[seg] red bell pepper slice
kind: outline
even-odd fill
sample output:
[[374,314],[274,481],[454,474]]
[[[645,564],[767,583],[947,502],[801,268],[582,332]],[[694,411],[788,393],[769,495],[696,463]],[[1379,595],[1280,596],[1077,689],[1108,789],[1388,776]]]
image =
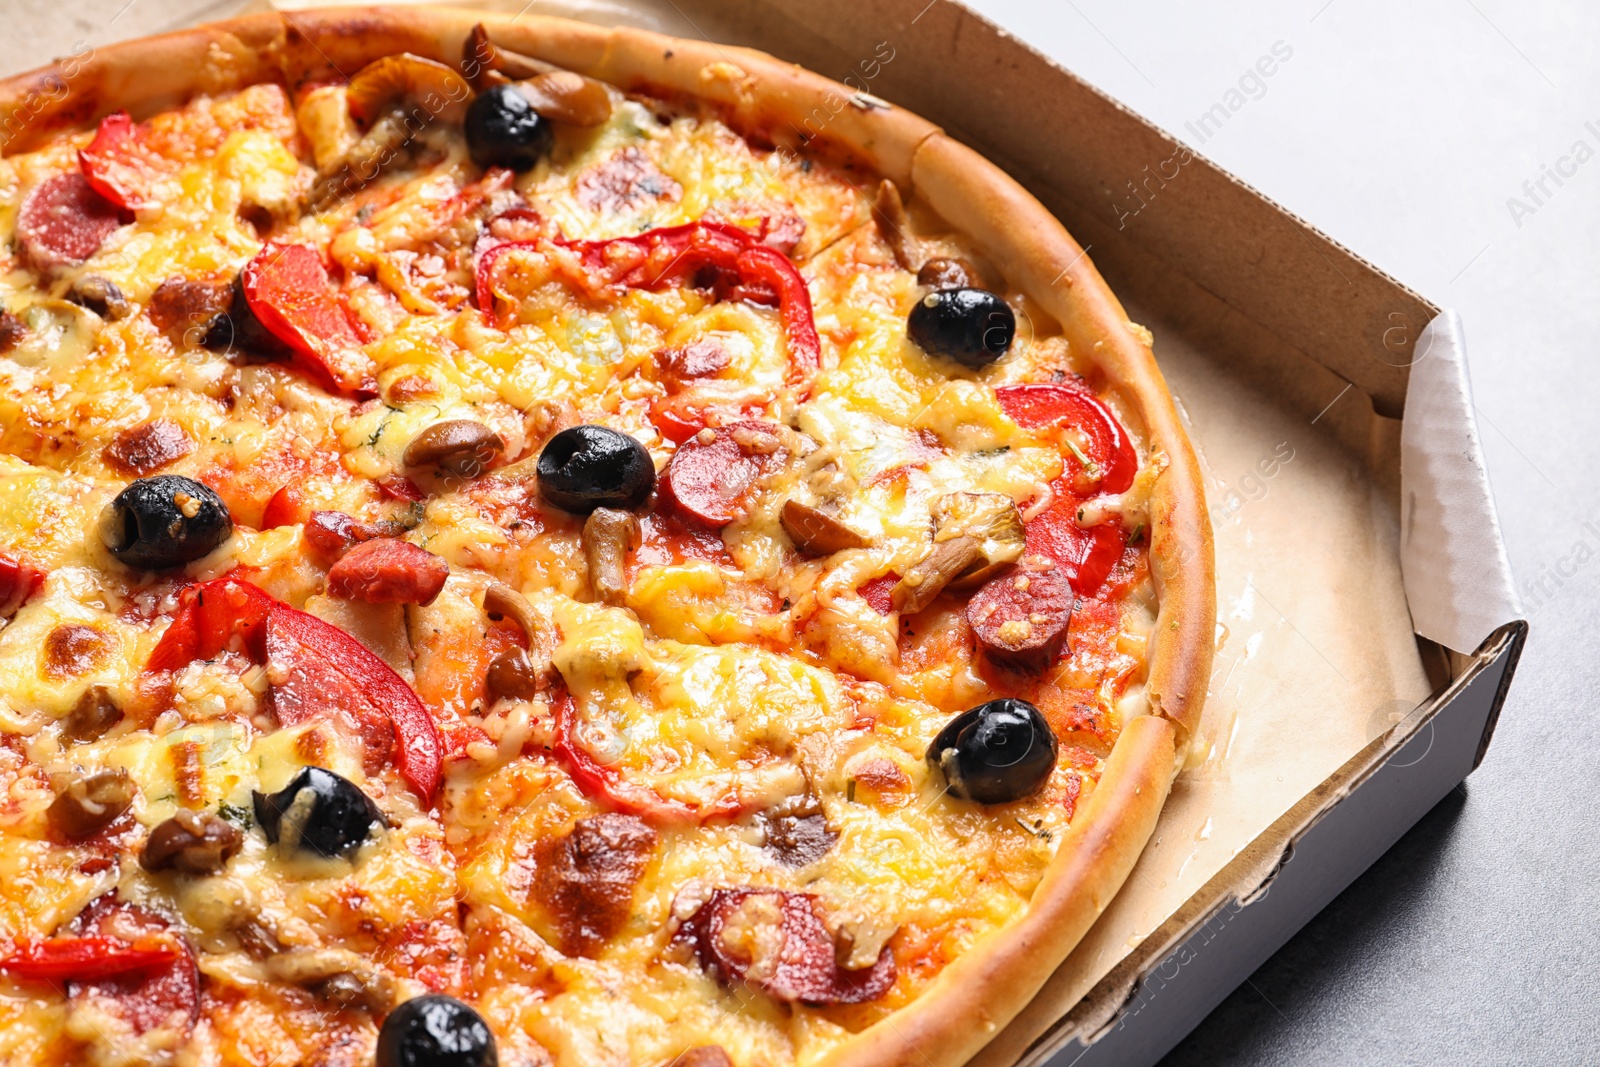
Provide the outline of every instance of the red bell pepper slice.
[[172,963],[178,956],[176,948],[153,939],[131,943],[117,938],[102,936],[66,937],[27,941],[19,939],[15,951],[0,960],[0,969],[22,978],[41,981],[91,981],[130,973]]
[[857,588],[857,592],[879,615],[888,615],[893,611],[892,592],[901,579],[899,575],[891,573],[870,580]]
[[410,686],[383,661],[352,636],[314,616],[276,600],[252,584],[236,578],[225,577],[185,589],[179,610],[152,654],[145,670],[152,672],[178,669],[197,659],[215,658],[239,636],[250,657],[258,662],[281,661],[290,671],[274,705],[281,723],[287,726],[347,709],[369,708],[392,723],[397,746],[396,765],[403,779],[424,799],[432,800],[441,779],[440,736],[432,717]]
[[276,601],[266,621],[266,643],[269,659],[287,661],[294,666],[274,705],[281,723],[286,726],[356,708],[363,702],[388,719],[393,727],[396,745],[395,763],[402,778],[425,800],[433,799],[441,779],[441,737],[431,714],[409,685],[392,668],[349,634],[314,616]]
[[1137,455],[1126,432],[1104,402],[1085,389],[1058,383],[1003,386],[996,389],[996,395],[1004,412],[1020,425],[1029,428],[1040,428],[1064,421],[1082,430],[1091,440],[1088,458],[1096,468],[1087,472],[1091,477],[1098,476],[1100,490],[1107,493],[1123,493],[1131,486],[1138,467]]
[[79,151],[80,169],[91,187],[124,212],[135,212],[150,205],[150,189],[159,178],[160,168],[145,148],[139,128],[126,111],[116,111],[102,118],[92,143]]
[[375,393],[376,385],[372,365],[361,349],[362,342],[335,293],[320,255],[309,246],[270,242],[242,269],[241,283],[249,310],[267,331],[286,345],[310,374],[339,391],[347,393]]
[[820,368],[820,342],[815,326],[812,307],[806,283],[788,258],[776,250],[761,244],[753,244],[739,255],[736,270],[743,286],[765,284],[775,292],[786,336],[790,361],[790,385],[802,386]]
[[44,572],[24,558],[15,558],[0,552],[0,619],[9,618],[33,595],[43,586],[46,577]]
[[[820,366],[820,346],[807,285],[792,262],[780,252],[761,243],[759,237],[740,227],[720,223],[699,221],[612,239],[557,242],[579,253],[583,268],[600,283],[643,289],[693,282],[709,273],[719,296],[777,303],[787,339],[791,385],[802,386]],[[538,249],[539,242],[508,242],[488,249],[479,260],[476,279],[478,305],[487,315],[493,312],[493,273],[499,260],[512,249]]]
[[155,672],[179,669],[196,660],[214,659],[229,648],[236,636],[240,639],[246,654],[258,661],[265,658],[264,627],[266,618],[276,601],[257,586],[237,578],[226,577],[185,588],[180,595],[180,608],[147,661],[146,671]]
[[1025,523],[1025,552],[1030,555],[1042,555],[1053,559],[1068,571],[1069,581],[1074,592],[1082,596],[1092,596],[1102,585],[1121,557],[1128,541],[1120,522],[1115,518],[1091,527],[1079,526],[1076,516],[1081,502],[1071,494],[1064,478],[1052,486],[1058,497],[1052,505]]
[[663,797],[650,786],[624,781],[616,769],[601,764],[571,736],[577,709],[569,691],[562,686],[554,698],[554,754],[584,795],[601,802],[614,811],[636,815],[657,825],[673,825],[741,814],[746,806],[737,796],[729,794],[706,808],[697,808],[680,801]]

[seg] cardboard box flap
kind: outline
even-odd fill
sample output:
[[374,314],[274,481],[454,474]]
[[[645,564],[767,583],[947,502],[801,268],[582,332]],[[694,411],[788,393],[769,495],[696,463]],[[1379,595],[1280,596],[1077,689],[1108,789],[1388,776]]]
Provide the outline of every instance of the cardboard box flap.
[[[768,50],[929,117],[1004,168],[1037,193],[1046,188],[1061,195],[1044,197],[1070,231],[1077,233],[1086,216],[1137,242],[1244,315],[1317,360],[1370,397],[1378,414],[1400,417],[1414,342],[1437,308],[1120,104],[960,4],[894,0],[864,6],[852,0],[772,0],[758,5],[735,0],[705,0],[692,6],[695,27],[706,35]],[[881,42],[907,61],[870,62]],[[1074,87],[1041,101],[1041,86],[1060,86],[1064,78]],[[950,71],[950,77],[926,77],[928,70]]]
[[1427,325],[1416,347],[1401,434],[1402,466],[1402,525],[1401,564],[1414,626],[1419,634],[1459,653],[1469,653],[1493,630],[1522,616],[1501,535],[1476,425],[1460,322],[1454,312],[1446,312]]

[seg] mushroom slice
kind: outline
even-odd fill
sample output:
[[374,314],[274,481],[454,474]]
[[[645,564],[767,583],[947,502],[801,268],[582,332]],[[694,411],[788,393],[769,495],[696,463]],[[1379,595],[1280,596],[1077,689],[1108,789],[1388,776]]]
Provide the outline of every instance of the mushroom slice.
[[409,469],[435,468],[442,472],[469,478],[482,474],[506,449],[505,441],[500,435],[484,424],[469,419],[450,419],[431,424],[412,439],[402,454],[402,464]]
[[601,83],[569,71],[553,71],[513,83],[538,114],[554,121],[581,127],[594,127],[605,123],[611,116],[612,104],[610,95]]
[[926,608],[944,588],[981,558],[981,544],[975,537],[959,536],[943,542],[936,543],[927,555],[904,575],[891,591],[891,603],[895,610],[904,614],[913,614]]
[[374,122],[366,134],[345,152],[330,159],[313,184],[307,200],[310,211],[322,211],[330,207],[342,197],[353,194],[377,177],[385,162],[395,159],[413,135],[407,127],[403,112],[395,108]]
[[933,516],[935,529],[934,544],[927,555],[906,573],[890,594],[894,609],[908,615],[924,609],[944,588],[969,588],[984,581],[1004,567],[1021,559],[1025,545],[1023,522],[1013,501],[1000,493],[949,493],[934,503]]
[[[513,693],[509,683],[506,691],[500,694],[525,699],[529,693],[543,687],[540,683],[550,681],[552,669],[550,655],[558,639],[542,622],[533,607],[523,595],[504,583],[494,582],[484,591],[483,608],[487,614],[511,619],[523,632],[527,642],[526,665],[517,663],[513,666],[519,676]],[[503,681],[510,683],[511,679],[507,676]]]
[[475,25],[464,46],[462,69],[480,90],[507,79],[514,81],[537,113],[552,120],[582,127],[598,126],[608,120],[612,112],[611,93],[603,83],[543,61],[501,48],[490,41],[484,25]]
[[461,74],[447,65],[409,53],[400,53],[383,57],[366,65],[351,79],[347,92],[347,102],[352,115],[363,122],[373,122],[394,106],[422,109],[428,120],[438,118],[450,123],[459,123],[464,119],[466,106],[474,93]]
[[917,272],[917,284],[936,290],[967,288],[981,285],[978,271],[972,264],[958,257],[935,256],[925,261]]
[[822,511],[791,499],[785,502],[780,517],[781,524],[802,553],[815,556],[826,556],[847,549],[858,549],[870,546],[870,540]]
[[899,266],[906,271],[916,271],[919,258],[915,237],[911,233],[910,224],[899,189],[890,179],[882,179],[879,185],[874,208],[874,218],[881,234],[891,249]]
[[594,510],[585,522],[582,533],[582,542],[586,557],[591,586],[598,600],[617,607],[622,604],[626,590],[625,568],[627,552],[638,545],[640,534],[638,520],[631,512],[603,507]]
[[950,583],[957,588],[972,588],[987,580],[1004,567],[1021,559],[1025,546],[1025,533],[1022,518],[1014,502],[1003,494],[959,492],[945,495],[936,502],[933,509],[936,544],[962,536],[971,537],[978,542],[981,561],[958,575]]
[[120,769],[103,770],[70,778],[60,790],[46,812],[47,821],[51,828],[70,840],[80,840],[94,835],[119,818],[132,804],[137,789],[127,771]]
[[361,956],[347,949],[293,949],[276,954],[265,961],[262,968],[271,978],[308,989],[323,999],[343,1007],[362,1008],[376,1014],[383,1014],[393,1007],[397,992],[394,980]]
[[479,89],[490,83],[483,76],[490,72],[500,74],[512,79],[528,79],[540,74],[553,72],[559,69],[553,64],[501,48],[489,40],[484,24],[478,23],[473,28],[464,44],[462,69]]

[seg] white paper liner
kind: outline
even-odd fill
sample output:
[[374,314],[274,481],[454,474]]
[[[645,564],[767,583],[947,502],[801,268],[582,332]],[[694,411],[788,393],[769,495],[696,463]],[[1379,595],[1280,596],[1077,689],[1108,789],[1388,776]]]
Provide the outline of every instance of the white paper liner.
[[1453,311],[1445,311],[1425,328],[1415,347],[1416,359],[1411,367],[1402,430],[1402,523],[1401,564],[1413,623],[1417,633],[1459,653],[1470,653],[1499,626],[1522,617],[1503,543],[1476,424],[1461,324]]

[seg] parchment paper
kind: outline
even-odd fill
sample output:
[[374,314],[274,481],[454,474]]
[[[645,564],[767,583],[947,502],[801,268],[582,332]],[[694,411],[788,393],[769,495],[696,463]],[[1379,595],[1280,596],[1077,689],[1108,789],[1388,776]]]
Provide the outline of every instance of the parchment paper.
[[[1283,393],[1268,391],[1190,343],[1157,312],[1131,309],[1154,331],[1159,362],[1185,414],[1203,464],[1216,541],[1219,643],[1196,759],[1179,777],[1150,842],[1125,886],[1090,932],[1023,1013],[972,1061],[972,1067],[1008,1066],[1126,956],[1277,819],[1430,694],[1400,580],[1397,494],[1381,487],[1368,462],[1397,464],[1395,423],[1375,415],[1363,396],[1341,390],[1338,378],[1314,365],[1284,368]],[[1335,440],[1335,424],[1351,439],[1366,422],[1378,456],[1358,456]],[[1295,394],[1319,394],[1339,401],[1320,417]]]

